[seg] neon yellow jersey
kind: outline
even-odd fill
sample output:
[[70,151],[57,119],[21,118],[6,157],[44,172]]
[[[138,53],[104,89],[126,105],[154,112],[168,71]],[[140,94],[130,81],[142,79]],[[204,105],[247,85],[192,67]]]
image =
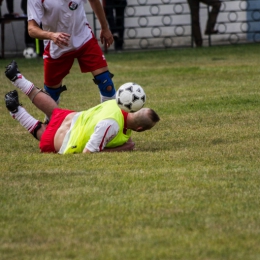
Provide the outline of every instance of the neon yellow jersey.
[[94,107],[88,110],[78,113],[75,123],[72,126],[69,132],[69,135],[66,147],[62,153],[64,154],[79,153],[83,152],[84,147],[89,140],[94,131],[97,124],[99,122],[106,119],[112,119],[116,121],[119,126],[119,130],[116,136],[112,140],[107,143],[105,147],[110,148],[116,147],[122,145],[127,142],[131,135],[131,130],[127,130],[126,133],[123,132],[124,128],[124,117],[121,110],[118,106],[115,100],[109,100]]

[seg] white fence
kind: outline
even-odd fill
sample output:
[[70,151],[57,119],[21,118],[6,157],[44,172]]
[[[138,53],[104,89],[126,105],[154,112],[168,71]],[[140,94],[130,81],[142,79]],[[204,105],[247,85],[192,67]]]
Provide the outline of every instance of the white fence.
[[[186,0],[128,0],[128,5],[125,11],[125,43],[124,50],[145,49],[164,48],[187,47],[193,46],[191,35],[191,20],[189,7]],[[203,37],[204,46],[229,44],[256,43],[260,43],[260,0],[224,0],[222,3],[216,26],[220,34]],[[24,38],[24,21],[6,24],[5,29],[5,50],[6,54],[21,55],[25,47]],[[94,16],[90,4],[85,5],[87,17],[94,32],[98,39],[100,27],[98,22]],[[201,3],[200,16],[201,31],[204,32],[205,27],[208,16],[208,7]],[[20,1],[14,1],[15,7],[15,12],[22,13],[20,6]],[[3,1],[2,8],[2,14],[7,13],[5,1]]]

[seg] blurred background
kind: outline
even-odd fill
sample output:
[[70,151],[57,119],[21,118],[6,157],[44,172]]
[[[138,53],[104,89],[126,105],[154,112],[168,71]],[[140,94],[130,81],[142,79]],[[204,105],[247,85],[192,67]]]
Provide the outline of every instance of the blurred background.
[[[195,47],[192,37],[190,9],[187,0],[128,0],[127,5],[124,11],[124,21],[125,25],[124,36],[124,50],[160,49],[164,48],[187,47]],[[221,2],[221,7],[217,19],[216,28],[219,33],[212,35],[205,35],[204,32],[206,24],[211,7],[201,3],[199,16],[200,20],[200,24],[203,40],[203,46],[224,45],[235,44],[256,43],[260,42],[260,0],[225,0]],[[3,41],[5,55],[14,56],[22,56],[25,48],[24,31],[25,25],[24,20],[5,22],[4,24],[5,30],[4,37],[1,29],[1,50]],[[99,35],[100,26],[89,5],[86,3],[85,8],[88,20],[98,39]],[[14,0],[14,11],[23,17],[23,12],[20,1]],[[2,17],[8,13],[6,2],[7,1],[3,0],[1,8]],[[108,51],[114,51],[113,47]]]

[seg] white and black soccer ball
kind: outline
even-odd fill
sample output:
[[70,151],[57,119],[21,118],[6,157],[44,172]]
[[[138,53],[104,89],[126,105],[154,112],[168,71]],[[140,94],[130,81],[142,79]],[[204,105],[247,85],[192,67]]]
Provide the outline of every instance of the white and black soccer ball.
[[135,112],[141,109],[144,105],[146,101],[146,95],[143,89],[140,85],[137,84],[132,82],[128,82],[120,86],[116,93],[116,101],[119,107],[127,112]]
[[38,57],[37,56],[37,52],[36,54],[35,50],[31,47],[24,49],[23,54],[25,58],[30,59]]

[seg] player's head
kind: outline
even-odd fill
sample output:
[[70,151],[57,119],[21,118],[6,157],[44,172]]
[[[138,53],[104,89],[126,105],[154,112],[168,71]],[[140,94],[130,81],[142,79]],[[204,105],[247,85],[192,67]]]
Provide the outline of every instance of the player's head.
[[143,108],[137,111],[138,112],[133,113],[133,117],[134,125],[135,126],[132,130],[139,132],[145,131],[151,129],[156,123],[160,121],[160,119],[158,115],[153,109],[147,108]]

